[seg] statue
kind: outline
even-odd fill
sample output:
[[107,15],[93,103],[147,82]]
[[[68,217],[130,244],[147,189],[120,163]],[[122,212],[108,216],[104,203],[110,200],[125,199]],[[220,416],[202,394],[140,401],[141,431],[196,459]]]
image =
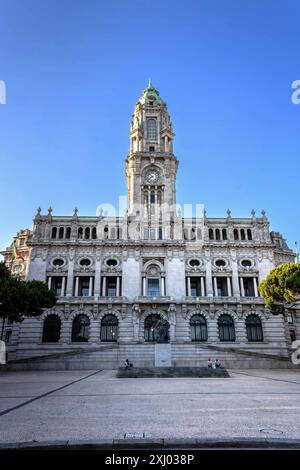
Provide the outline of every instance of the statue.
[[169,341],[169,330],[170,326],[168,322],[168,321],[163,318],[160,318],[155,325],[154,329],[155,335],[155,339],[157,343],[168,343]]

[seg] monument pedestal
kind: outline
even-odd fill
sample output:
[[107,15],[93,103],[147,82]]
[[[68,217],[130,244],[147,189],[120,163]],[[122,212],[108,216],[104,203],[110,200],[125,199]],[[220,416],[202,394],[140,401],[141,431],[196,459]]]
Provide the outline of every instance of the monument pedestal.
[[167,343],[156,343],[155,346],[155,367],[170,367],[172,366],[171,353],[171,344]]

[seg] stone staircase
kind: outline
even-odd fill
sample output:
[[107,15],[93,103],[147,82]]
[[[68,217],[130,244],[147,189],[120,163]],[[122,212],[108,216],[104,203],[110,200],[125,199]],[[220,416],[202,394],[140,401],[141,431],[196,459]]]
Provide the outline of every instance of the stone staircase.
[[[105,343],[96,347],[86,348],[79,348],[41,355],[11,361],[6,365],[0,366],[0,370],[76,370],[117,369],[123,366],[127,357],[135,368],[148,368],[154,367],[155,345],[150,343],[110,344]],[[282,355],[272,354],[272,350],[260,351],[254,351],[239,347],[193,343],[172,343],[172,366],[176,368],[185,367],[201,367],[206,368],[208,359],[219,359],[223,367],[227,369],[262,368],[266,369],[279,368],[300,368],[300,366],[294,366],[286,350],[282,351]]]

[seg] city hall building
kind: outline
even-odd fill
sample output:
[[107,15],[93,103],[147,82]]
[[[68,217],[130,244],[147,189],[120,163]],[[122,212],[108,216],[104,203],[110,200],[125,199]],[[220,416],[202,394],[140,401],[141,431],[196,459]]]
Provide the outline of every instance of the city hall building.
[[108,216],[100,209],[97,216],[81,216],[75,207],[73,214],[68,216],[55,215],[50,208],[46,214],[39,208],[35,216],[32,230],[21,230],[15,238],[18,256],[13,257],[13,244],[2,253],[6,263],[13,273],[27,279],[37,279],[45,282],[56,291],[57,304],[38,317],[27,318],[21,323],[4,325],[9,359],[19,359],[48,356],[56,367],[96,368],[116,368],[128,358],[137,366],[153,366],[155,353],[155,327],[160,318],[168,322],[173,366],[205,366],[209,357],[218,358],[228,367],[274,367],[286,364],[282,359],[289,357],[291,340],[300,337],[299,311],[294,308],[285,316],[274,316],[266,309],[264,301],[259,295],[258,286],[272,268],[282,263],[294,262],[294,255],[279,232],[270,232],[268,219],[264,211],[258,216],[254,210],[248,218],[234,218],[229,210],[224,218],[208,217],[202,205],[198,206],[197,217],[187,217],[176,205],[176,176],[179,162],[173,152],[173,130],[167,106],[150,82],[135,105],[130,128],[130,151],[125,168],[128,193],[128,208],[123,215]]

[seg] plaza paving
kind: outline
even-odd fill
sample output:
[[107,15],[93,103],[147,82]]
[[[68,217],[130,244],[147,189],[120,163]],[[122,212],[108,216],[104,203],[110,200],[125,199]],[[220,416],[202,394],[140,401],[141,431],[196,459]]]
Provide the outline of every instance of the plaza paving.
[[155,439],[196,438],[203,439],[226,438],[267,438],[300,439],[300,370],[230,370],[231,378],[223,379],[216,378],[204,379],[195,378],[133,379],[115,379],[115,371],[84,371],[0,372],[0,443],[34,441],[81,440],[104,440],[123,439],[125,435],[145,433],[146,437]]

